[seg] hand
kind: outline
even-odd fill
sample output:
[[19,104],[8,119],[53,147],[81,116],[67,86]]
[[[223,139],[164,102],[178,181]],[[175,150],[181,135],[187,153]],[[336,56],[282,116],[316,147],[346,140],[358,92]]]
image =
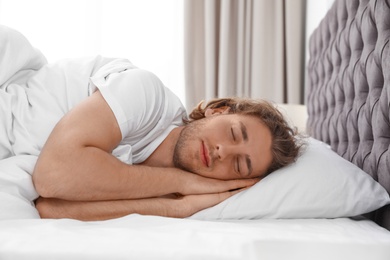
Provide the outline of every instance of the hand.
[[222,193],[225,192],[245,188],[250,187],[258,182],[260,178],[247,179],[225,180],[214,179],[205,177],[195,174],[186,172],[186,173],[182,175],[186,177],[185,178],[180,187],[179,193],[183,195],[200,194]]
[[182,218],[188,217],[202,210],[216,205],[236,194],[248,188],[242,188],[236,190],[218,193],[207,194],[187,195],[183,196],[179,194],[175,194],[170,198],[172,203],[170,203],[173,208],[171,208],[171,213],[168,213],[168,216]]

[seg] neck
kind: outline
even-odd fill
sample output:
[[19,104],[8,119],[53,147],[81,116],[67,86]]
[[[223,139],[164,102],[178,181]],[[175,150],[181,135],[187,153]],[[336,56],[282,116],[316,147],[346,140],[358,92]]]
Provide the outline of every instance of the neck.
[[142,161],[142,165],[145,165],[155,167],[174,167],[173,160],[173,156],[175,147],[178,140],[181,132],[183,128],[183,126],[179,127],[177,127],[172,130],[164,140],[148,158],[143,162]]

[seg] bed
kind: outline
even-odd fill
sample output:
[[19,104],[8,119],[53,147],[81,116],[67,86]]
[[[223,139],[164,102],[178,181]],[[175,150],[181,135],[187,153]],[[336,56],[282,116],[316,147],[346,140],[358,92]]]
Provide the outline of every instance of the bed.
[[[41,219],[33,204],[38,195],[32,184],[31,175],[37,158],[37,154],[21,154],[0,161],[0,260],[17,259],[84,259],[291,259],[367,259],[390,260],[390,150],[390,109],[390,52],[389,48],[390,20],[390,1],[362,1],[336,0],[334,4],[311,37],[306,106],[296,105],[282,105],[278,106],[287,119],[307,134],[305,147],[296,163],[269,175],[253,187],[234,196],[214,207],[201,211],[186,219],[180,219],[134,214],[120,218],[104,221],[85,222],[69,219]],[[51,80],[54,72],[49,69],[43,54],[33,47],[23,36],[11,29],[0,26],[0,91],[7,91],[17,84],[27,84],[30,89],[41,82],[35,75],[44,68],[44,84]],[[62,70],[71,71],[74,63],[61,63]],[[5,106],[7,100],[0,95],[0,106]],[[10,37],[15,42],[9,45]],[[1,120],[9,120],[2,115]]]

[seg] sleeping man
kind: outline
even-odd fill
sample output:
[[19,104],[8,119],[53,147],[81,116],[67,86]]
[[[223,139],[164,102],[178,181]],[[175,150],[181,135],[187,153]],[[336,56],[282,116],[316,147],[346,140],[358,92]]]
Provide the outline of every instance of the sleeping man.
[[[35,202],[41,218],[71,218],[83,220],[100,220],[120,217],[133,213],[174,217],[187,217],[201,210],[215,205],[244,189],[250,187],[267,174],[294,161],[299,151],[295,132],[290,128],[276,108],[269,102],[235,98],[215,99],[205,105],[201,104],[191,112],[188,119],[180,101],[153,73],[137,68],[126,60],[97,57],[93,59],[66,61],[52,65],[44,64],[37,70],[32,70],[24,80],[27,69],[13,77],[18,84],[2,83],[0,90],[1,108],[4,133],[8,140],[0,139],[0,155],[4,158],[21,154],[30,154],[38,156],[33,175],[33,183],[40,197]],[[25,52],[27,47],[17,54]]]

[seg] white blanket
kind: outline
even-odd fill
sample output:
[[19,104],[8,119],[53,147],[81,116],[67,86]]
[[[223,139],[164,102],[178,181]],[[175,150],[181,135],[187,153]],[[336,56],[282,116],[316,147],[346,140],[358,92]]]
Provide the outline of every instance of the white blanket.
[[[0,66],[0,112],[1,116],[0,137],[0,156],[5,157],[8,155],[13,155],[12,148],[9,140],[14,138],[12,128],[17,122],[13,123],[15,115],[12,110],[16,111],[18,106],[11,106],[16,104],[13,90],[13,86],[19,84],[23,84],[41,68],[48,63],[40,51],[32,47],[26,38],[18,32],[6,27],[0,26]],[[0,160],[0,219],[10,219],[39,218],[39,214],[35,208],[33,202],[38,196],[33,186],[31,176],[37,157],[32,155],[20,155]]]
[[33,186],[31,175],[37,158],[36,156],[24,155],[20,155],[1,160],[0,161],[0,220],[9,219],[39,218],[39,214],[35,208],[33,202],[38,196]]
[[[86,59],[77,66],[69,62],[64,62],[53,65],[49,65],[41,52],[33,47],[23,35],[16,31],[4,26],[0,26],[0,147],[0,219],[40,218],[32,202],[39,196],[33,186],[31,176],[38,155],[53,127],[69,108],[81,99],[88,95],[88,76],[83,77],[79,76],[93,73],[102,58]],[[79,95],[68,92],[73,88],[68,88],[64,85],[78,86],[85,84],[86,88],[85,94]],[[63,101],[56,99],[56,95],[63,96]],[[59,92],[65,90],[69,93]],[[78,68],[83,67],[84,71]]]
[[100,56],[75,59],[62,60],[52,64],[47,64],[45,58],[40,51],[32,47],[28,40],[18,32],[0,25],[0,114],[2,118],[2,123],[0,127],[0,159],[9,156],[9,148],[7,142],[11,145],[12,155],[28,154],[37,156],[55,125],[63,116],[69,110],[89,95],[89,78],[104,65],[116,59],[104,58]]

